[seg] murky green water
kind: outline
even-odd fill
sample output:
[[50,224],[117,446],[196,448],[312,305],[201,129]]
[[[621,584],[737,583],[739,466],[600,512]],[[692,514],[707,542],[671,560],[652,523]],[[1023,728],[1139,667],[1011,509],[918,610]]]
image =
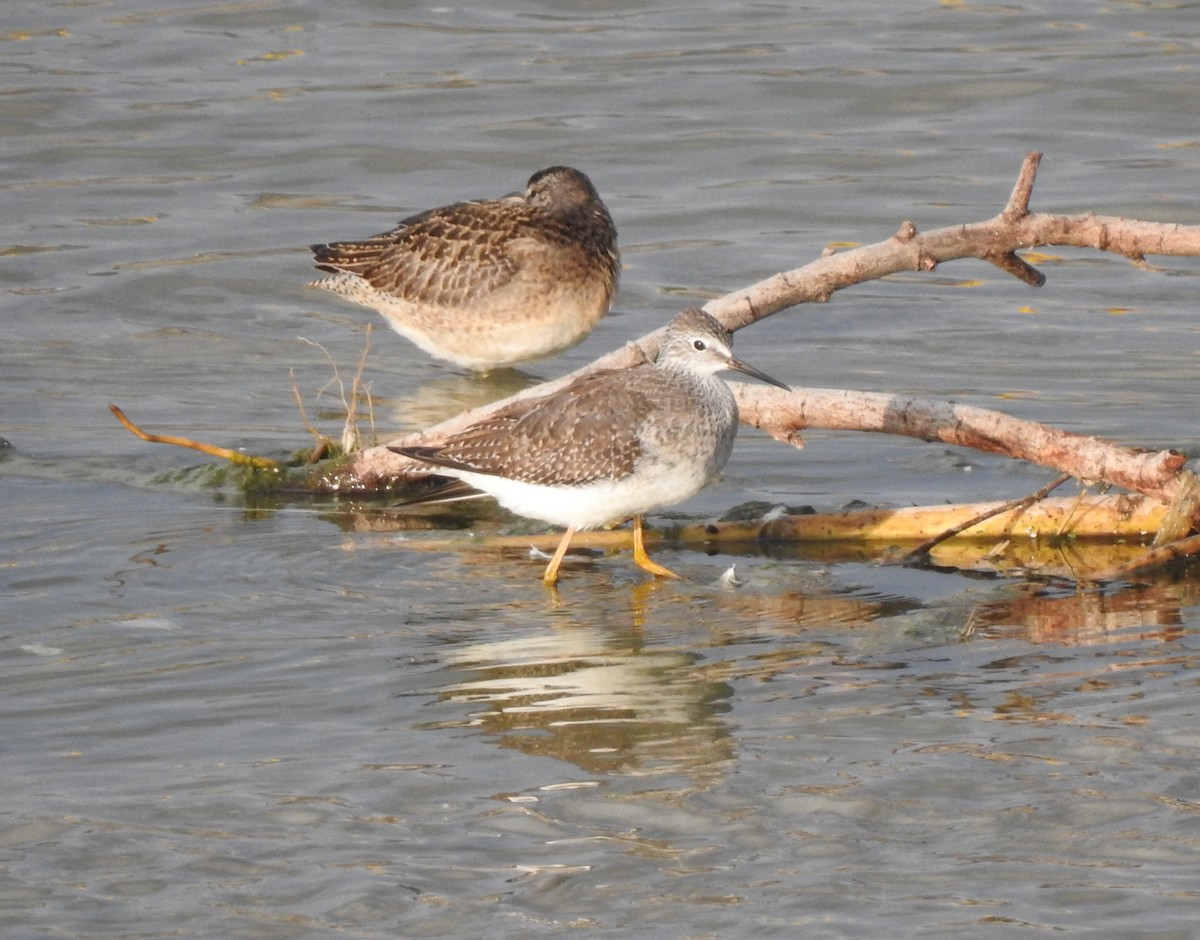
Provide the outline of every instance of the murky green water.
[[[1107,595],[784,552],[733,557],[668,548],[662,558],[690,581],[648,584],[621,554],[569,570],[556,605],[523,554],[431,548],[428,534],[389,531],[371,510],[323,501],[254,508],[190,472],[203,457],[134,440],[111,419],[110,400],[147,428],[271,454],[308,444],[291,385],[324,432],[339,427],[327,353],[349,376],[371,314],[306,291],[309,242],[376,232],[418,208],[518,188],[534,169],[563,161],[588,171],[614,213],[626,259],[618,308],[580,348],[529,371],[556,376],[662,323],[681,306],[811,260],[830,242],[882,240],[907,218],[924,228],[988,218],[1004,203],[1025,150],[1045,150],[1033,207],[1197,223],[1195,111],[1199,33],[1193,5],[1164,3],[669,6],[530,3],[477,9],[373,2],[8,4],[0,28],[0,386],[5,449],[0,455],[0,924],[6,937],[512,937],[631,933],[676,937],[1088,936],[1170,938],[1193,936],[1200,827],[1197,580],[1185,574]],[[738,335],[740,355],[794,385],[909,391],[991,407],[1135,445],[1196,448],[1195,261],[1163,259],[1147,273],[1115,257],[1064,251],[1042,264],[1050,283],[1037,292],[972,262],[851,289],[827,305],[787,312]],[[814,432],[800,453],[746,433],[721,482],[677,512],[701,520],[750,498],[836,509],[854,499],[901,505],[1021,496],[1049,479],[1043,470],[910,441]],[[462,377],[377,327],[367,368],[381,437],[512,390]],[[510,519],[483,516],[479,531],[516,529]],[[715,584],[735,560],[743,588]]]

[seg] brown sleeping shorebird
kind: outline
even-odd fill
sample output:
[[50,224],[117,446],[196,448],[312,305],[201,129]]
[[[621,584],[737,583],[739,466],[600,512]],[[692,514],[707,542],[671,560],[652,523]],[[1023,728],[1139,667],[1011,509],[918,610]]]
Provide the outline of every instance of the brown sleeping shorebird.
[[517,400],[435,446],[396,446],[389,449],[433,466],[435,472],[461,480],[412,503],[464,497],[465,484],[495,497],[502,506],[517,514],[568,528],[542,578],[548,585],[556,582],[560,564],[575,531],[634,517],[634,561],[656,576],[679,577],[649,558],[643,545],[641,515],[652,509],[683,501],[701,490],[719,473],[731,453],[739,415],[732,391],[716,374],[724,370],[736,370],[783,388],[788,387],[732,356],[730,332],[711,316],[695,308],[676,315],[667,328],[657,360],[631,369],[592,373],[543,397]]
[[619,262],[615,228],[608,211],[586,174],[568,167],[554,166],[533,174],[524,191],[493,200],[463,201],[414,215],[390,231],[363,240],[312,245],[315,267],[331,274],[310,283],[380,312],[397,332],[433,356],[473,370],[505,367],[557,353],[581,341],[609,308],[617,287]]

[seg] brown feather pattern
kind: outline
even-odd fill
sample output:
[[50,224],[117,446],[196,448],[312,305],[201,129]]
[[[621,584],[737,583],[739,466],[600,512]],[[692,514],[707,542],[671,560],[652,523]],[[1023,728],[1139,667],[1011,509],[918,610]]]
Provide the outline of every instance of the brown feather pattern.
[[313,245],[314,263],[319,270],[357,275],[376,290],[410,303],[448,307],[465,305],[507,286],[527,267],[554,268],[557,275],[587,273],[606,283],[605,308],[611,300],[620,271],[615,227],[606,208],[586,175],[570,168],[552,167],[531,176],[527,192],[493,200],[463,201],[408,217],[391,230],[364,239]]
[[[639,430],[656,405],[645,389],[629,390],[627,383],[631,376],[629,371],[607,371],[589,375],[547,397],[521,400],[496,412],[437,447],[404,448],[403,453],[438,466],[500,476],[534,484],[580,485],[604,479],[620,479],[631,474],[642,452]],[[626,389],[614,398],[614,387]],[[649,364],[635,371],[654,370]]]

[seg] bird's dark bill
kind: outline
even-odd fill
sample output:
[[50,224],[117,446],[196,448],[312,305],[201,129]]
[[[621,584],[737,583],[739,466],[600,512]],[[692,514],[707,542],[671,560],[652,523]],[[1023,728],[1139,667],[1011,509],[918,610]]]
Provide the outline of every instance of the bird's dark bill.
[[728,368],[745,374],[751,376],[774,386],[790,391],[790,387],[784,383],[766,374],[735,357],[731,357],[728,364]]

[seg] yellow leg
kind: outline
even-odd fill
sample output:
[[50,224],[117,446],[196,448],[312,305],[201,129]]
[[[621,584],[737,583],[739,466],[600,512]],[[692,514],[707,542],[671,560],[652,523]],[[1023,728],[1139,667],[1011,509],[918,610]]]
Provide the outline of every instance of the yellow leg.
[[641,515],[634,517],[633,530],[634,552],[634,561],[640,568],[656,576],[674,579],[683,580],[681,576],[653,561],[648,555],[644,546]]
[[544,573],[542,579],[545,585],[554,585],[558,579],[558,570],[576,530],[574,527],[569,527],[566,531]]

